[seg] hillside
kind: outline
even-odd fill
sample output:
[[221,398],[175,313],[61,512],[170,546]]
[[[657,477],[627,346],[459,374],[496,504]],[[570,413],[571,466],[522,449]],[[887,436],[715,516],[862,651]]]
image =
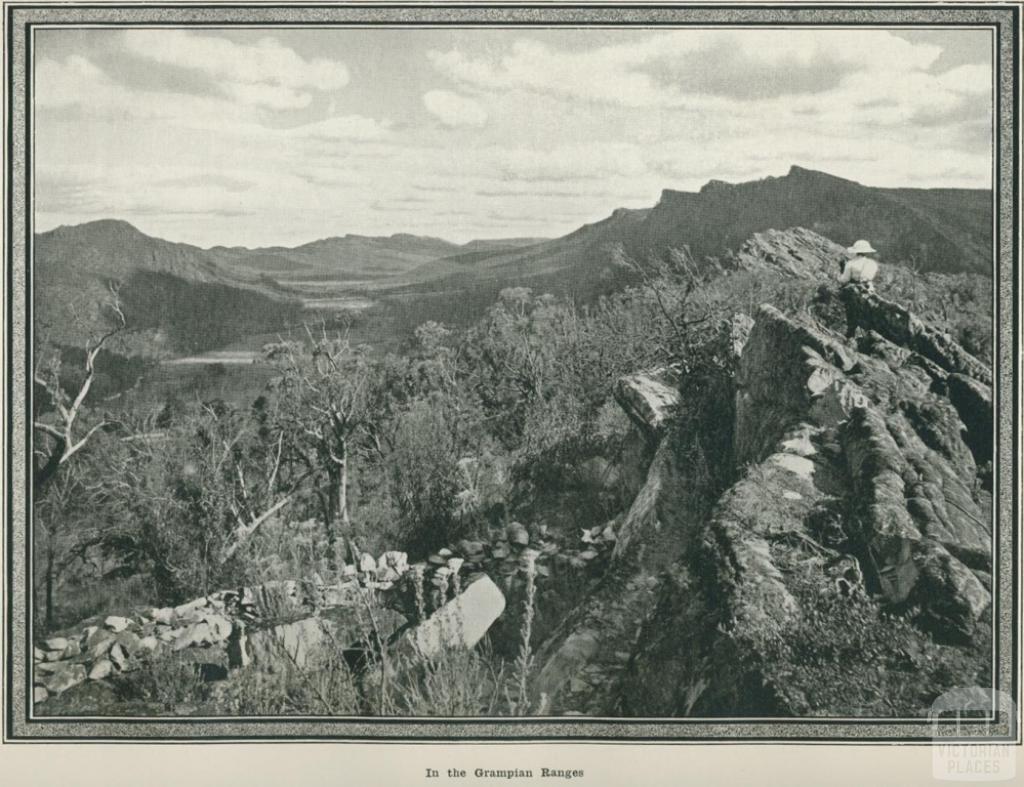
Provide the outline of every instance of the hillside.
[[617,276],[616,265],[624,255],[640,262],[663,256],[667,250],[688,247],[696,259],[725,257],[758,231],[803,226],[846,246],[859,238],[869,238],[886,262],[929,271],[991,275],[991,192],[983,190],[945,189],[885,189],[868,187],[838,177],[794,166],[786,176],[736,184],[712,180],[697,193],[666,189],[657,205],[647,210],[617,210],[605,220],[585,226],[564,237],[518,250],[469,259],[470,265],[460,265],[459,258],[431,262],[412,272],[413,281],[420,287],[435,279],[454,286],[487,288],[500,279],[507,286],[530,284],[585,296],[599,282]]
[[[460,245],[438,238],[399,234],[375,237],[349,234],[322,239],[292,248],[197,247],[149,237],[123,221],[99,221],[37,235],[34,254],[37,326],[59,343],[75,344],[96,333],[103,321],[99,310],[109,281],[121,282],[125,299],[134,303],[139,324],[150,330],[134,350],[162,355],[219,348],[253,334],[264,335],[320,313],[358,325],[360,341],[393,348],[426,320],[465,325],[478,318],[505,288],[523,286],[588,303],[637,281],[636,265],[665,259],[670,250],[688,248],[697,261],[712,259],[726,268],[741,264],[741,245],[756,233],[802,226],[844,246],[866,237],[880,250],[883,270],[904,266],[916,271],[991,275],[990,191],[954,189],[881,189],[794,166],[786,176],[736,184],[712,181],[696,192],[665,190],[657,205],[648,209],[617,209],[608,217],[555,239],[517,238],[472,241]],[[161,294],[151,288],[160,282],[169,287],[179,308],[157,308]],[[205,306],[199,316],[186,306],[192,297]]]
[[[352,520],[318,508],[316,482],[301,490],[278,479],[329,459],[294,453],[331,413],[317,406],[322,388],[287,388],[252,408],[167,412],[159,430],[126,438],[102,433],[103,448],[80,460],[117,516],[94,525],[105,536],[107,572],[94,581],[84,566],[75,580],[112,583],[109,561],[153,595],[151,605],[59,589],[68,617],[39,626],[32,666],[33,699],[38,715],[382,715],[660,717],[921,717],[935,698],[954,686],[992,686],[992,369],[930,320],[862,285],[837,286],[832,263],[841,246],[804,228],[758,233],[740,243],[733,265],[692,293],[672,278],[660,282],[658,303],[643,289],[620,294],[592,312],[520,291],[508,293],[472,328],[376,365],[323,342],[291,379],[308,379],[323,352],[351,374],[328,374],[338,397],[370,385],[376,390],[351,490]],[[256,495],[274,516],[238,528],[238,510]]]
[[284,282],[315,278],[340,281],[373,279],[401,274],[427,261],[457,253],[461,249],[459,245],[437,238],[398,234],[387,237],[373,237],[349,234],[342,237],[331,237],[304,244],[294,248],[272,247],[254,249],[215,247],[209,250],[209,255],[232,269],[242,273],[262,272]]
[[859,238],[869,238],[885,263],[919,266],[921,270],[952,273],[969,272],[991,275],[991,193],[983,190],[870,188],[849,180],[794,166],[786,176],[738,184],[711,181],[696,193],[666,190],[636,237],[627,245],[634,254],[659,253],[661,249],[686,243],[697,257],[721,255],[726,249],[733,249],[754,232],[803,225],[847,247]]

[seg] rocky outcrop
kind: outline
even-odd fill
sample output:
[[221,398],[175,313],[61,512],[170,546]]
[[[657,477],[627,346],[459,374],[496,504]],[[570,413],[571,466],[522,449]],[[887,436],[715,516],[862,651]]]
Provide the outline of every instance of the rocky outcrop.
[[991,367],[980,361],[969,353],[949,335],[933,328],[902,306],[884,299],[868,287],[852,285],[841,288],[841,295],[846,306],[848,323],[866,331],[873,330],[894,343],[917,353],[935,364],[947,373],[959,373],[989,386],[993,383]]
[[[446,648],[473,648],[504,610],[504,594],[482,573],[462,572],[463,558],[443,557],[428,563],[409,565],[405,553],[391,551],[377,559],[363,554],[358,564],[343,567],[340,581],[327,583],[317,576],[301,581],[277,581],[235,590],[219,591],[178,606],[140,611],[130,616],[110,616],[83,629],[41,642],[34,651],[34,702],[40,703],[88,681],[102,681],[146,670],[163,659],[187,654],[198,665],[219,668],[203,670],[206,674],[227,677],[226,668],[255,668],[268,672],[292,669],[312,669],[343,656],[355,667],[366,661],[363,653],[408,640],[432,658]],[[419,591],[403,592],[414,585]]]
[[849,256],[843,247],[803,227],[795,227],[787,230],[770,229],[755,233],[735,251],[726,253],[725,262],[727,267],[743,270],[772,272],[789,277],[809,279],[837,277],[842,269],[842,264]]
[[[632,715],[796,715],[852,712],[855,705],[917,713],[910,694],[915,680],[898,672],[918,658],[965,666],[960,647],[982,659],[988,634],[984,619],[992,598],[985,582],[991,562],[991,536],[985,497],[978,493],[978,466],[986,447],[979,437],[991,433],[991,406],[986,407],[988,368],[909,313],[860,288],[844,288],[855,333],[851,338],[815,323],[786,316],[772,306],[762,306],[742,350],[736,374],[732,453],[737,477],[704,517],[684,466],[671,461],[690,437],[677,417],[665,432],[648,481],[621,526],[611,576],[646,579],[646,593],[628,612],[644,615],[638,626],[610,625],[592,612],[549,652],[538,682],[560,711]],[[648,572],[625,556],[658,553]],[[619,580],[616,599],[639,599],[635,589]],[[867,643],[839,657],[838,640]],[[616,668],[602,666],[616,649],[621,654]]]
[[[615,698],[643,626],[657,606],[665,576],[698,537],[710,502],[707,492],[708,459],[701,440],[712,432],[720,438],[721,426],[704,419],[694,432],[683,436],[677,426],[686,414],[674,409],[671,428],[651,433],[660,438],[642,487],[615,528],[615,544],[606,574],[583,602],[569,613],[553,634],[543,643],[536,657],[539,671],[533,687],[536,700],[557,713],[605,714],[626,712]],[[740,315],[720,325],[712,350],[726,368],[735,362],[752,323]],[[723,404],[730,404],[718,386],[701,387],[709,405],[705,412],[717,413]],[[629,413],[633,400],[616,397]],[[731,405],[726,411],[731,420]]]

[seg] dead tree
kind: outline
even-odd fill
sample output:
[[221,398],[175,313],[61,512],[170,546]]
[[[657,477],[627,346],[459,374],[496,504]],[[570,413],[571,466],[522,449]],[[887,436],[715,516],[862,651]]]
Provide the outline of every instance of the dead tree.
[[61,384],[59,355],[53,358],[46,375],[35,371],[34,380],[48,395],[56,417],[54,422],[38,419],[33,422],[33,430],[50,438],[48,449],[37,451],[38,458],[33,469],[33,490],[38,494],[53,478],[61,467],[85,446],[97,431],[108,425],[108,421],[101,421],[87,429],[82,435],[76,427],[84,403],[94,382],[96,371],[95,366],[98,355],[108,341],[126,328],[127,322],[116,289],[110,287],[111,299],[109,306],[114,318],[114,325],[97,339],[88,340],[85,349],[85,377],[74,396],[68,393]]

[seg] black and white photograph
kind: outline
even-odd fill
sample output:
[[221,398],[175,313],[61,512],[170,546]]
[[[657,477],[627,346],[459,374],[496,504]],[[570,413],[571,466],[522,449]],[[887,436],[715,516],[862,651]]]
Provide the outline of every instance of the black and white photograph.
[[[189,6],[6,4],[5,733],[6,739],[697,740],[860,740],[932,743],[955,710],[957,736],[1018,741],[1019,561],[1019,4],[845,8],[453,5]],[[556,761],[545,776],[573,779]],[[479,778],[519,778],[500,768]]]

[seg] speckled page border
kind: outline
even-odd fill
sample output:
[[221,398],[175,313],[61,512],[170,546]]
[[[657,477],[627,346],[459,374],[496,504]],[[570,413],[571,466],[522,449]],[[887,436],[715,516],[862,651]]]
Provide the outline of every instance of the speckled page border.
[[518,5],[476,4],[225,5],[159,4],[110,5],[5,3],[4,36],[7,134],[5,194],[6,301],[4,569],[4,738],[8,741],[88,741],[121,740],[225,742],[275,740],[421,741],[740,742],[929,742],[932,730],[923,720],[845,719],[640,719],[571,717],[517,719],[333,718],[33,718],[28,670],[31,652],[27,589],[30,433],[27,429],[31,295],[31,60],[33,31],[46,26],[189,25],[246,26],[304,25],[381,26],[393,25],[498,26],[693,26],[724,25],[771,26],[957,26],[990,28],[995,38],[995,249],[997,458],[994,644],[996,687],[1010,693],[1020,708],[1019,667],[1019,471],[1019,187],[1020,5],[1016,3],[925,5],[852,4],[848,5]]

